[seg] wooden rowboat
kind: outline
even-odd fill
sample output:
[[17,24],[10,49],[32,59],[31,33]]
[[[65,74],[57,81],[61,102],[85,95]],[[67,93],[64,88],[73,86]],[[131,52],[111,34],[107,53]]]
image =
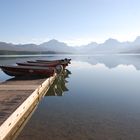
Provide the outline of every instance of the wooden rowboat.
[[27,61],[27,63],[35,63],[48,64],[60,65],[64,65],[68,66],[69,63],[64,61],[63,62],[59,61],[51,61],[39,60],[41,61],[37,60],[35,61]]
[[53,75],[56,71],[56,69],[54,68],[47,67],[43,67],[31,66],[33,67],[29,66],[0,66],[0,67],[2,70],[2,71],[11,76],[43,76],[48,77]]
[[61,62],[55,62],[57,61],[52,62],[48,62],[40,61],[27,61],[27,63],[37,63],[50,64],[61,64]]
[[35,60],[38,62],[53,62],[66,63],[70,64],[71,59],[64,58],[66,59],[54,60]]
[[66,64],[70,64],[71,59],[68,59],[64,58],[66,59],[56,60],[41,60],[29,61],[26,62],[30,63],[53,63]]
[[22,66],[33,66],[46,67],[56,67],[60,65],[63,67],[64,70],[68,64],[52,63],[39,63],[35,62],[37,63],[31,63],[25,62],[23,63],[16,63],[17,65]]

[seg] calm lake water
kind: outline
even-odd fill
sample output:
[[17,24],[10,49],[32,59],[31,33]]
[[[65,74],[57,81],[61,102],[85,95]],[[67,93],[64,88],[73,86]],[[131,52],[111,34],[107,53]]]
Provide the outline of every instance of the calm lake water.
[[[59,79],[50,90],[48,94],[41,100],[38,107],[26,125],[17,138],[17,140],[140,140],[140,55],[104,55],[82,56],[49,56],[46,58],[52,59],[56,59],[68,57],[68,58],[72,58],[72,63],[68,67],[69,72],[66,76]],[[5,58],[0,57],[0,64],[13,64],[17,61],[20,62],[27,60],[31,60],[40,58],[45,60],[45,57],[39,57]],[[0,75],[0,81],[10,78],[1,72]]]

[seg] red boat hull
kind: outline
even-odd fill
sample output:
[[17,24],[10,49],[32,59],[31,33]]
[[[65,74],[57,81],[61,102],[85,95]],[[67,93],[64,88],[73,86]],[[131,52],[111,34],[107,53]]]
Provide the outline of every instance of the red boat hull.
[[65,63],[69,64],[68,63],[70,64],[71,59],[64,58],[66,59],[56,60],[35,60],[38,62],[54,62]]
[[16,63],[17,65],[22,66],[34,66],[47,67],[55,67],[59,65],[62,65],[64,70],[68,64],[52,63],[39,63],[35,62],[37,63]]
[[51,68],[47,69],[43,69],[38,67],[39,68],[24,67],[20,66],[22,67],[18,66],[20,67],[16,66],[1,66],[1,68],[3,71],[4,72],[9,75],[12,76],[43,76],[47,77],[51,76],[55,73],[55,69]]

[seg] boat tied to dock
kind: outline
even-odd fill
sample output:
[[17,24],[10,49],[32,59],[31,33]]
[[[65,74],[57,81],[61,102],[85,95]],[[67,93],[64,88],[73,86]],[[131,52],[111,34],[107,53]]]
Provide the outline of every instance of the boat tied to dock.
[[10,76],[16,76],[14,77],[25,76],[43,76],[47,77],[51,76],[55,73],[59,73],[65,69],[68,64],[70,64],[71,59],[65,59],[67,58],[60,60],[41,60],[29,61],[22,63],[15,63],[18,65],[14,66],[12,65],[8,65],[0,66],[0,67],[4,73],[5,73]]

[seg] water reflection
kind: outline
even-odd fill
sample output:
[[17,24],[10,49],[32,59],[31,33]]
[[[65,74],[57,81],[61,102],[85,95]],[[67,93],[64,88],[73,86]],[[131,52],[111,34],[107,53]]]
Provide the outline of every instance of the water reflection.
[[11,78],[11,77],[7,75],[2,71],[1,70],[0,68],[0,83],[1,83]]
[[33,55],[27,56],[29,55],[21,56],[23,55],[19,56],[21,55],[17,56],[6,56],[8,57],[4,56],[0,56],[0,65],[15,64],[16,62],[20,62],[31,61],[37,59],[42,59],[47,57],[47,59],[51,59],[52,58],[53,60],[53,56],[46,56],[48,55],[44,56],[39,56]]
[[[85,139],[94,140],[116,140],[120,139],[127,140],[133,139],[134,140],[140,140],[140,108],[140,88],[139,84],[140,78],[140,70],[139,72],[140,64],[140,60],[139,56],[124,56],[112,55],[108,56],[102,55],[95,55],[93,56],[72,56],[72,64],[67,68],[73,73],[68,80],[68,84],[69,90],[65,95],[60,98],[57,96],[64,95],[61,90],[65,91],[66,90],[62,85],[67,88],[66,78],[61,78],[60,81],[58,80],[60,87],[56,87],[60,90],[57,94],[54,89],[48,98],[47,95],[40,103],[37,109],[32,118],[25,127],[25,128],[16,140],[27,140],[32,139],[36,140],[40,139],[45,140],[62,140],[69,139],[87,140]],[[49,97],[54,95],[56,97]],[[58,57],[54,58],[58,60]],[[70,76],[68,74],[66,77]]]
[[101,63],[105,65],[106,67],[111,68],[117,67],[117,66],[121,64],[126,65],[134,65],[138,71],[139,69],[140,71],[140,63],[139,58],[140,60],[140,56],[139,54],[135,55],[131,55],[115,54],[111,55],[111,54],[109,55],[101,54],[99,55],[73,55],[69,56],[61,55],[54,55],[38,56],[25,56],[19,57],[21,56],[13,57],[2,57],[1,55],[0,60],[0,65],[11,64],[15,64],[17,62],[24,62],[28,60],[43,59],[61,59],[65,57],[68,57],[75,61],[88,62],[90,64],[95,65],[99,63]]
[[58,76],[53,84],[45,96],[62,96],[65,94],[63,93],[69,91],[69,90],[66,85],[66,83],[67,83],[69,82],[65,79],[68,78],[71,73],[70,71],[66,69],[63,73]]
[[131,65],[135,66],[137,70],[140,70],[140,55],[125,55],[117,54],[119,55],[112,54],[114,55],[98,55],[82,56],[75,56],[73,60],[85,62],[87,62],[92,65],[97,65],[95,64],[101,63],[105,65],[107,67],[111,69],[112,68],[114,68],[121,64],[126,65]]

